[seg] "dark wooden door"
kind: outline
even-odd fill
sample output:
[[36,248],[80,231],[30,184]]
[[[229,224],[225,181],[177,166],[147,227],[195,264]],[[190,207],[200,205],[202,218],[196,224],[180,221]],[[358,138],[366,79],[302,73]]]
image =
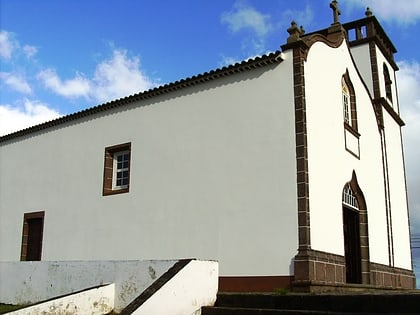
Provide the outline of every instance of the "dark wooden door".
[[345,253],[346,275],[346,283],[361,283],[361,262],[360,239],[359,216],[359,211],[343,207],[343,219],[344,231]]
[[28,229],[27,252],[26,260],[31,261],[37,261],[41,260],[42,243],[43,225],[43,218],[33,218],[33,219],[27,219]]

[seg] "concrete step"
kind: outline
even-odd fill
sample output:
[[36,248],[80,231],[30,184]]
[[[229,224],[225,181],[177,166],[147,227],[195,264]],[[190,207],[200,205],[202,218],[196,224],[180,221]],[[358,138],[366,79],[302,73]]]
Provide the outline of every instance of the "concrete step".
[[[420,314],[420,294],[415,293],[363,294],[337,294],[339,295],[327,294],[314,295],[308,294],[289,294],[285,295],[267,294],[243,294],[219,293],[216,304],[222,313],[213,313],[215,314],[320,314],[319,311],[323,314]],[[233,313],[234,309],[241,309],[242,313]],[[290,313],[281,313],[283,310]],[[230,309],[231,313],[227,313]]]
[[201,314],[204,315],[259,315],[257,314],[264,315],[351,315],[367,315],[369,314],[354,313],[350,313],[321,311],[299,310],[288,310],[270,309],[248,308],[243,308],[221,307],[203,307]]

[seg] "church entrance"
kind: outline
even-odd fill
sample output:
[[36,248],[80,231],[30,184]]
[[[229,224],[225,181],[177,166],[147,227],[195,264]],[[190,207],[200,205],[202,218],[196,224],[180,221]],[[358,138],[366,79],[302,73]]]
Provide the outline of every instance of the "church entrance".
[[345,186],[343,193],[343,227],[344,239],[345,259],[346,281],[348,283],[362,283],[361,257],[360,230],[360,215],[357,201],[349,184]]

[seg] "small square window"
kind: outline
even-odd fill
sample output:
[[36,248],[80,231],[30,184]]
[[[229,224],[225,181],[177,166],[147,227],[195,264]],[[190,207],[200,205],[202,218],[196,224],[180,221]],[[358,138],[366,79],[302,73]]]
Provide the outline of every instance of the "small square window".
[[105,148],[104,167],[104,172],[103,195],[110,195],[114,194],[125,193],[129,191],[130,171],[131,143],[123,144]]

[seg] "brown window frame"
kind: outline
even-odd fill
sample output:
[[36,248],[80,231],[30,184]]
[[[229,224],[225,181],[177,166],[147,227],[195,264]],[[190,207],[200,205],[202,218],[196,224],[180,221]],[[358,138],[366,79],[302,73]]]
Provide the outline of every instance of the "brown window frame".
[[[129,192],[130,183],[131,161],[131,142],[112,146],[105,148],[104,160],[103,185],[103,196],[114,195],[116,194],[127,193]],[[122,152],[128,152],[129,156],[128,177],[128,183],[127,187],[121,188],[115,188],[113,184],[115,180],[114,158],[115,154]]]
[[21,253],[20,261],[28,261],[28,254],[29,232],[29,221],[32,220],[37,219],[41,219],[42,221],[41,230],[39,235],[41,244],[40,245],[39,253],[38,257],[35,258],[37,259],[31,259],[31,261],[40,261],[42,257],[43,238],[44,224],[45,211],[41,211],[37,212],[27,213],[24,214],[22,234]]
[[[351,132],[357,137],[361,137],[358,131],[357,106],[356,108],[356,97],[354,88],[352,82],[351,82],[348,70],[346,70],[346,72],[342,77],[342,79],[345,83],[349,91],[349,95],[350,101],[349,105],[350,115],[350,119],[351,119],[349,123],[344,120],[344,127]],[[341,105],[344,106],[344,104]]]

